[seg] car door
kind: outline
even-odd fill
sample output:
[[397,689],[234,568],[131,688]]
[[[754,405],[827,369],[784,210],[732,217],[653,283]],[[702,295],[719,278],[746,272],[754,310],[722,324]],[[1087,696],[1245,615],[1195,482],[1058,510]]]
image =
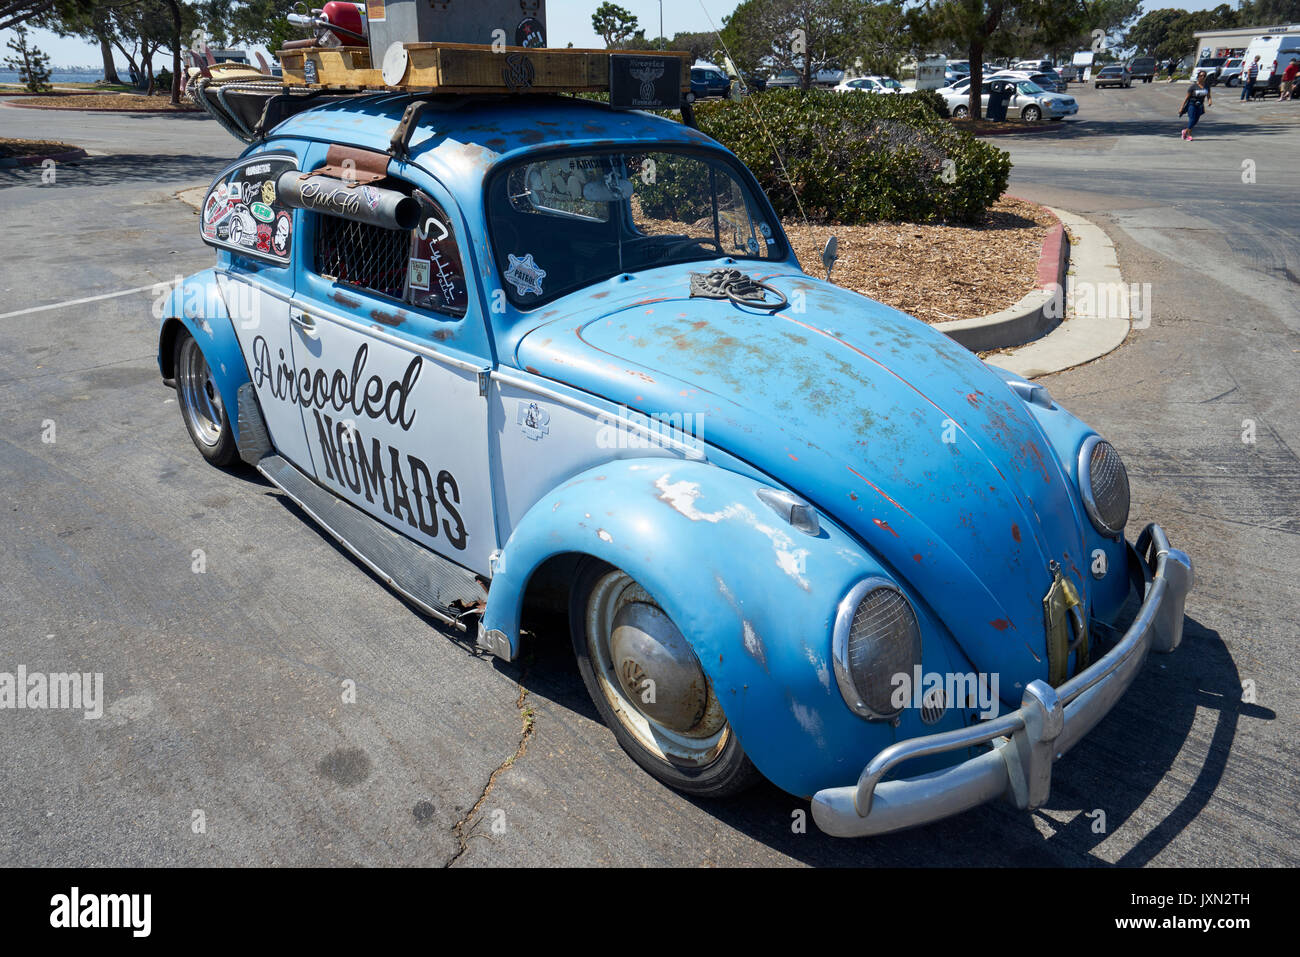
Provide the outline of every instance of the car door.
[[310,375],[312,386],[303,398],[302,419],[319,483],[392,528],[469,569],[485,575],[497,544],[488,463],[487,377],[491,364],[481,299],[477,294],[466,226],[450,196],[427,173],[394,161],[389,176],[374,186],[408,193],[420,202],[420,222],[414,230],[388,230],[336,216],[309,212],[304,230],[304,269],[290,311],[295,330],[293,349],[298,368]]
[[302,211],[286,207],[277,196],[275,182],[280,174],[299,167],[298,154],[288,145],[245,157],[223,171],[210,189],[200,210],[200,228],[204,241],[218,249],[216,280],[248,368],[273,447],[285,458],[307,471],[312,464],[296,396],[297,371],[293,359],[289,304],[295,289],[294,259]]

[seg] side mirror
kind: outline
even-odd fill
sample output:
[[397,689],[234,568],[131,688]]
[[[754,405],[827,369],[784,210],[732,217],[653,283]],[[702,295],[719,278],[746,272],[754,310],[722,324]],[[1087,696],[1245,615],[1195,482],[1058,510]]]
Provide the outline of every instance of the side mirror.
[[838,258],[838,244],[837,237],[832,235],[827,241],[821,256],[822,261],[826,271],[826,280],[830,281],[831,273],[834,265]]

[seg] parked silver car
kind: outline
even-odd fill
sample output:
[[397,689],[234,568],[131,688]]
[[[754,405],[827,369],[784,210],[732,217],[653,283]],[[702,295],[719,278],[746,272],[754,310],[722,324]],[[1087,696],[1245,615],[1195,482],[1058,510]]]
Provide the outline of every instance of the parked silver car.
[[[1029,80],[1006,77],[992,77],[984,82],[981,98],[981,112],[986,116],[991,92],[995,89],[1004,89],[1011,94],[1007,110],[1008,118],[1017,117],[1026,122],[1036,122],[1042,119],[1059,120],[1077,113],[1078,109],[1077,102],[1073,97],[1049,92]],[[945,97],[951,115],[957,119],[969,116],[968,92],[964,90],[955,92],[946,89],[938,91]]]
[[1130,88],[1132,84],[1132,76],[1127,66],[1119,64],[1111,64],[1102,67],[1093,77],[1094,88],[1099,89],[1105,86],[1114,86],[1122,88]]

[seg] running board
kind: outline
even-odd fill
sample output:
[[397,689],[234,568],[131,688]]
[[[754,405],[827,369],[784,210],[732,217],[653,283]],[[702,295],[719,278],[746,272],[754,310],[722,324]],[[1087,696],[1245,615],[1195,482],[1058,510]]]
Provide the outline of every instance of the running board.
[[368,568],[387,582],[397,593],[427,614],[464,632],[466,628],[450,605],[459,600],[471,606],[485,597],[485,590],[473,573],[406,538],[316,483],[281,456],[269,453],[255,464],[259,471]]

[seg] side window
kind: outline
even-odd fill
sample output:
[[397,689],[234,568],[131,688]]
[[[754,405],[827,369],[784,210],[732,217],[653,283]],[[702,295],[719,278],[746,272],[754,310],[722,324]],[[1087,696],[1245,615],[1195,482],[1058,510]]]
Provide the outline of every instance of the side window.
[[418,189],[414,194],[421,207],[420,222],[412,234],[408,268],[408,302],[414,306],[459,317],[466,315],[468,292],[462,260],[450,218],[440,205]]
[[324,278],[391,298],[417,308],[459,318],[467,314],[468,292],[464,270],[451,219],[437,202],[424,193],[391,180],[383,185],[408,193],[420,203],[419,225],[410,231],[390,229],[337,216],[316,213],[315,271]]

